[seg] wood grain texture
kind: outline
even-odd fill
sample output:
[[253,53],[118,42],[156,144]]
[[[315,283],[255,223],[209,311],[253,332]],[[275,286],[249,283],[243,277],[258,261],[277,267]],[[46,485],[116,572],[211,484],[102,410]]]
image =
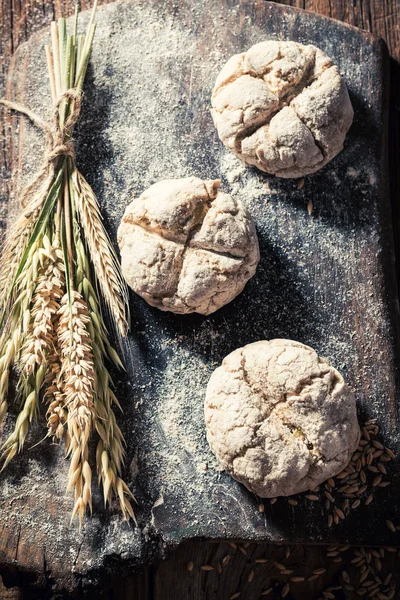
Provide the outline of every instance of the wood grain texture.
[[[46,2],[42,3],[32,2],[14,2],[13,14],[10,8],[10,3],[3,0],[1,6],[2,11],[1,18],[4,31],[13,33],[9,35],[1,35],[2,50],[1,54],[5,59],[2,63],[3,68],[2,75],[4,84],[5,78],[4,66],[8,64],[11,54],[20,43],[33,32],[49,22],[54,15],[59,16],[62,11],[72,12],[72,2]],[[341,19],[356,25],[362,24],[365,28],[374,31],[383,31],[387,28],[387,38],[394,55],[398,55],[398,29],[389,25],[394,20],[398,4],[394,2],[390,11],[387,3],[379,2],[372,4],[374,11],[367,9],[367,3],[357,4],[350,9],[350,2],[336,3],[332,2],[307,2],[296,5],[302,7],[304,3],[308,9]],[[150,597],[149,586],[143,582],[143,578],[139,580],[135,578],[134,581],[121,583],[119,587],[120,595],[115,597],[134,598]],[[229,597],[225,592],[217,597],[215,590],[215,583],[212,577],[203,573],[193,588],[193,598]],[[156,598],[166,598],[165,581],[178,574],[183,568],[181,554],[178,559],[174,558],[178,570],[167,573],[168,564],[160,566],[157,577],[153,578],[157,592]],[[398,157],[398,140],[396,132],[392,126],[391,131],[391,150]],[[391,113],[392,123],[398,119],[398,98],[394,92]],[[209,560],[217,551],[215,546],[204,545],[204,560]],[[2,183],[1,195],[5,201],[8,197],[10,190],[9,183],[6,178]],[[171,597],[181,588],[175,583],[170,589]],[[396,186],[398,182],[396,176],[392,174],[392,186]],[[200,555],[202,546],[194,545],[195,551]],[[245,565],[238,564],[237,568],[240,573],[245,569]],[[392,70],[397,76],[397,67],[393,62]],[[6,153],[3,147],[3,156],[6,160]],[[135,588],[135,595],[131,594]],[[2,208],[4,212],[4,203]]]

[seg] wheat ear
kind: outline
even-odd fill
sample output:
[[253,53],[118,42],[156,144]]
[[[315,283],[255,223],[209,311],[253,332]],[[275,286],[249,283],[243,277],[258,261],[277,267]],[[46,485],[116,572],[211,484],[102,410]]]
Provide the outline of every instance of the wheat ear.
[[9,337],[5,339],[2,345],[2,349],[0,361],[0,425],[1,425],[6,415],[8,407],[7,396],[8,398],[9,380],[9,373],[14,360],[20,349],[20,341],[21,335],[19,329],[15,329]]
[[79,515],[80,525],[87,507],[91,508],[91,471],[88,461],[88,442],[92,428],[94,408],[93,399],[95,374],[94,370],[91,338],[87,326],[90,321],[88,306],[80,294],[72,289],[70,300],[67,294],[62,298],[59,313],[59,320],[57,333],[61,357],[61,375],[63,382],[64,404],[68,414],[67,426],[68,436],[66,447],[67,455],[71,457],[67,489],[75,488],[75,505],[71,516]]
[[23,384],[24,400],[22,409],[19,413],[12,433],[5,441],[1,448],[2,452],[0,459],[4,461],[2,471],[14,456],[18,452],[22,451],[30,425],[37,415],[39,403],[39,393],[43,383],[45,375],[45,367],[42,366],[37,369],[36,373],[30,376]]
[[39,277],[32,303],[31,318],[25,343],[21,353],[21,364],[25,374],[29,376],[34,370],[37,365],[46,365],[45,386],[46,390],[44,399],[49,405],[47,412],[48,426],[48,435],[56,439],[61,440],[63,436],[66,416],[62,394],[62,382],[60,377],[61,367],[56,334],[58,315],[61,300],[64,294],[65,277],[62,251],[57,236],[52,244],[46,235],[43,239],[43,247],[39,252],[39,257],[43,274]]
[[131,518],[135,520],[135,516],[130,500],[135,498],[121,477],[125,452],[123,435],[117,423],[112,404],[119,407],[119,403],[112,389],[112,384],[110,376],[105,364],[105,356],[120,369],[122,364],[116,352],[110,345],[108,339],[108,333],[103,320],[96,293],[89,279],[89,273],[90,269],[84,246],[80,239],[77,235],[76,252],[77,257],[76,276],[79,291],[81,292],[91,310],[88,328],[92,341],[95,370],[95,393],[94,397],[95,419],[95,427],[100,439],[97,446],[96,459],[98,479],[102,484],[105,505],[110,504],[114,495],[118,499],[120,507],[125,519]]
[[119,263],[108,235],[104,227],[98,202],[92,189],[81,174],[76,169],[72,175],[75,190],[74,198],[88,249],[96,277],[111,315],[121,335],[126,335],[128,328],[128,297],[126,284],[121,273]]
[[47,357],[47,366],[45,383],[46,389],[44,400],[48,405],[46,416],[47,417],[48,437],[50,437],[55,441],[61,441],[64,435],[65,425],[67,421],[68,414],[66,410],[63,395],[63,383],[61,377],[61,361],[58,346],[54,352]]
[[60,301],[64,294],[63,288],[65,282],[63,256],[57,241],[52,245],[47,235],[43,237],[43,248],[39,248],[39,258],[41,273],[38,279],[33,298],[29,324],[25,342],[21,354],[21,364],[24,371],[27,376],[33,373],[36,366],[46,364],[48,355],[54,354],[57,341],[56,338],[55,323],[60,305]]
[[1,255],[1,260],[2,268],[0,278],[0,312],[6,311],[12,284],[23,254],[27,246],[33,230],[39,216],[40,210],[47,195],[52,179],[47,178],[44,184],[18,217],[6,237]]

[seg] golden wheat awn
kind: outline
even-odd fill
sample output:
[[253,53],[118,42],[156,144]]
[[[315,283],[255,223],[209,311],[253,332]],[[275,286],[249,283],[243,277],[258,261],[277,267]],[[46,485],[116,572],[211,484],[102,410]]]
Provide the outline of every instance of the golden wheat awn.
[[[47,403],[47,436],[58,442],[63,441],[70,461],[67,490],[74,490],[75,497],[72,517],[77,516],[81,525],[85,513],[92,510],[92,471],[90,463],[89,441],[92,435],[97,435],[96,466],[106,506],[114,499],[118,501],[124,518],[135,518],[131,502],[134,496],[122,478],[124,455],[124,440],[113,410],[113,405],[120,406],[113,392],[107,361],[121,368],[122,364],[110,341],[100,308],[103,301],[120,335],[126,335],[128,327],[127,293],[118,262],[102,221],[99,205],[92,189],[76,168],[72,138],[81,107],[82,91],[95,31],[94,17],[96,0],[86,36],[76,36],[79,10],[75,11],[74,33],[68,34],[65,18],[51,25],[52,46],[46,48],[54,117],[52,124],[48,124],[25,107],[8,101],[0,100],[8,108],[22,113],[45,132],[48,142],[43,166],[21,196],[22,211],[9,233],[2,254],[3,273],[0,277],[0,309],[1,313],[0,352],[0,423],[7,414],[10,369],[15,366],[19,374],[18,393],[21,399],[21,407],[12,432],[0,448],[4,467],[24,446],[31,423],[37,418],[40,397]],[[93,272],[98,285],[92,286]]]

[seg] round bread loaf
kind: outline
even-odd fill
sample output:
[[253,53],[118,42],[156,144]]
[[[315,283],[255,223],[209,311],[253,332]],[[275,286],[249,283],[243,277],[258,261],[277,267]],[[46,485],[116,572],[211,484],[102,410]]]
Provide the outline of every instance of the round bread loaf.
[[153,185],[127,207],[118,231],[118,240],[121,252],[122,271],[130,287],[150,304],[160,309],[182,314],[194,312],[208,315],[234,299],[243,289],[247,281],[254,275],[259,259],[259,249],[256,231],[251,216],[242,204],[230,196],[219,191],[220,181],[203,181],[195,176],[184,179],[161,181]]
[[231,57],[218,75],[212,96],[212,115],[220,138],[227,148],[249,165],[254,165],[263,171],[285,178],[300,177],[317,171],[342,150],[346,134],[352,122],[353,111],[346,85],[337,68],[326,54],[313,45],[305,45],[289,41],[266,41],[254,45],[246,52]]
[[354,396],[339,373],[311,348],[300,343],[288,340],[278,339],[252,343],[229,354],[212,374],[206,391],[205,414],[208,442],[224,469],[260,497],[286,496],[312,489],[345,468],[358,445],[360,434]]

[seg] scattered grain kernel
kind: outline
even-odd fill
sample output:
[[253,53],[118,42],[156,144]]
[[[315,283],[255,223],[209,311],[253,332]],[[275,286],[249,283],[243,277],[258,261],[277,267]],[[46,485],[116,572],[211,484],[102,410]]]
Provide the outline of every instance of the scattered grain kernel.
[[312,501],[316,501],[320,500],[319,496],[311,494],[307,494],[304,496],[308,499]]
[[372,443],[373,446],[378,449],[383,450],[384,450],[384,446],[378,441],[377,440],[373,440]]
[[367,441],[370,441],[370,435],[367,429],[366,428],[362,428],[362,433],[364,437]]
[[284,598],[287,596],[290,590],[290,585],[288,582],[283,588],[282,590],[281,597]]
[[247,556],[247,551],[244,546],[240,545],[238,547],[239,550],[242,554]]
[[248,579],[247,577],[248,582],[251,582],[253,580],[254,576],[254,571],[253,569],[249,572]]
[[374,472],[372,473],[377,473],[379,472],[378,468],[372,465],[371,465],[367,467],[369,471]]
[[346,571],[342,571],[341,575],[342,575],[343,580],[347,583],[350,583],[350,578],[347,572]]
[[325,573],[326,571],[326,569],[324,568],[317,568],[319,569],[314,569],[312,573],[317,575],[321,575]]
[[241,593],[242,592],[237,592],[235,593],[230,596],[230,600],[235,600],[240,597]]
[[271,498],[270,500],[270,504],[272,505],[276,503],[277,499],[278,498]]
[[361,503],[361,500],[359,499],[357,499],[352,503],[351,508],[354,509],[359,507]]
[[296,187],[299,191],[300,190],[303,188],[305,182],[304,178],[300,178],[302,179],[299,179],[296,185]]
[[373,456],[374,458],[378,458],[383,455],[384,450],[375,450],[377,451],[373,452]]
[[298,505],[298,501],[294,499],[290,498],[289,500],[288,498],[288,504],[292,506],[296,506]]
[[368,578],[369,574],[369,572],[367,568],[361,575],[359,581],[361,583],[362,583]]
[[290,569],[284,569],[286,570],[282,570],[281,573],[283,575],[291,575],[294,571]]
[[305,581],[305,578],[303,577],[297,576],[293,576],[295,577],[291,577],[291,581],[296,583],[300,583]]
[[273,590],[273,588],[271,587],[266,590],[260,593],[262,594],[259,595],[263,596],[266,596],[270,594]]
[[396,528],[393,523],[392,521],[388,520],[386,520],[386,524],[389,529],[393,532],[395,533],[396,532]]
[[264,504],[262,503],[260,503],[258,509],[260,513],[264,513]]
[[201,570],[206,571],[213,571],[214,569],[215,568],[210,565],[203,565],[199,568],[201,568]]
[[259,564],[265,564],[269,561],[267,559],[263,558],[258,558],[260,559],[256,559],[255,562]]
[[194,565],[192,561],[191,561],[187,563],[187,569],[190,573],[193,569],[193,567]]
[[340,519],[345,519],[345,515],[341,509],[337,507],[335,509],[335,513],[337,514]]
[[386,487],[390,485],[392,483],[389,481],[383,481],[377,485],[379,486],[377,487]]
[[310,582],[315,580],[319,578],[319,575],[313,575],[309,577],[308,576],[308,581]]
[[224,567],[229,563],[231,559],[231,555],[227,555],[223,558],[222,562],[222,566]]
[[365,505],[369,505],[373,500],[373,496],[374,495],[370,494],[365,501]]
[[281,571],[285,570],[286,568],[286,566],[280,563],[276,562],[274,564],[276,568],[280,570]]

